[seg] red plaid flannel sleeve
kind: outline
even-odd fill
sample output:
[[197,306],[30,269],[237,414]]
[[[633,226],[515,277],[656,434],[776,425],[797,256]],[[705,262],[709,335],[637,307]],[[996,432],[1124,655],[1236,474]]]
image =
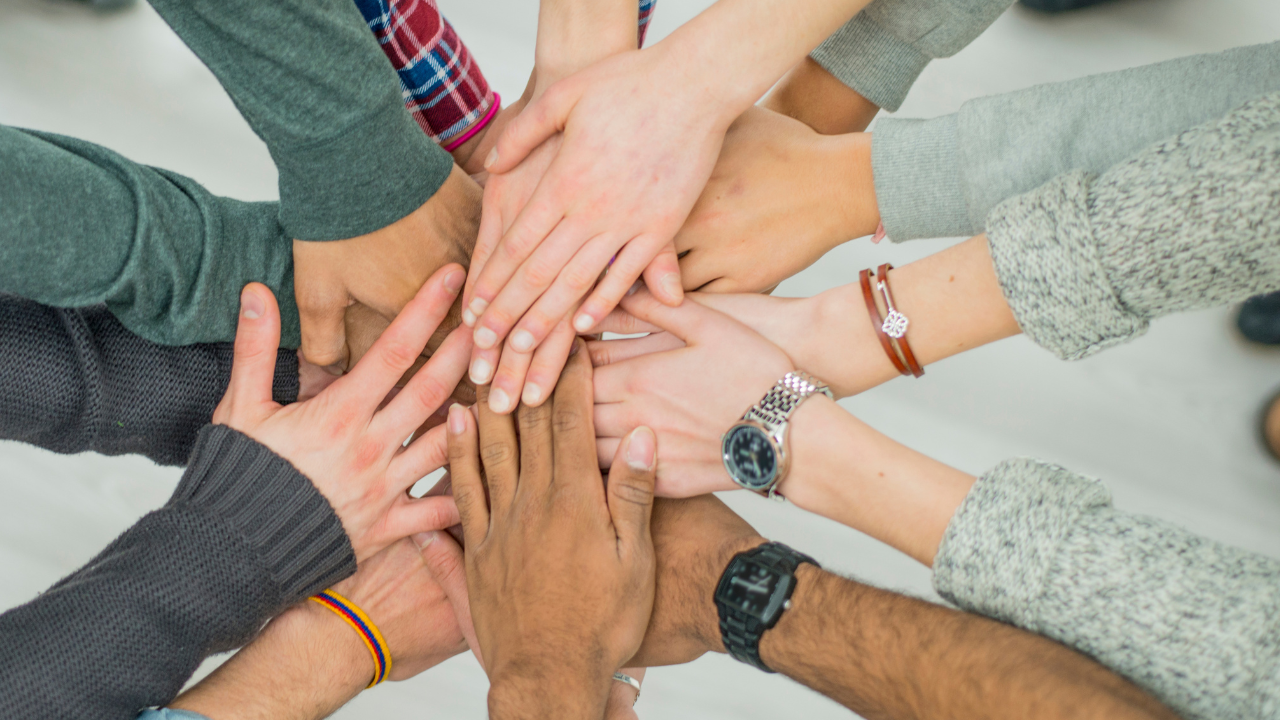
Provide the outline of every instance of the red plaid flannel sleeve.
[[[354,0],[400,77],[406,106],[427,135],[448,149],[458,146],[481,128],[498,110],[500,101],[455,30],[441,14],[434,0]],[[656,0],[639,0],[638,27],[639,45],[643,43]]]

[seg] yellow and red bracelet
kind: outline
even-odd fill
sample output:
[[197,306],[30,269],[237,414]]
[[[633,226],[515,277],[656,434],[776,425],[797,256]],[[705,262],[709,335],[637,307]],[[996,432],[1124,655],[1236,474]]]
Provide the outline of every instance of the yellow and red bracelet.
[[387,645],[378,629],[366,614],[355,604],[332,590],[326,590],[309,598],[338,615],[358,633],[372,655],[375,668],[373,678],[367,688],[371,688],[386,679],[392,666],[392,659]]

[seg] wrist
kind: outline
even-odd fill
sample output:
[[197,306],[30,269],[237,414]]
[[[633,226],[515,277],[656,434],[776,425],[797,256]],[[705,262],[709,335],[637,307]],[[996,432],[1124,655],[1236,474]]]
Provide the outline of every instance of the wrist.
[[704,581],[702,589],[702,596],[708,599],[706,607],[701,609],[699,620],[697,624],[699,640],[707,651],[723,654],[727,652],[720,627],[719,611],[714,600],[716,588],[734,556],[764,544],[768,540],[758,535],[730,537],[715,547],[706,555],[703,570]]
[[876,336],[858,283],[851,283],[821,293],[808,299],[805,307],[800,308],[808,317],[795,319],[812,327],[812,331],[804,333],[797,352],[793,359],[800,368],[827,382],[836,398],[848,397],[898,377],[899,373],[885,354]]
[[872,133],[857,132],[823,138],[828,148],[829,181],[823,184],[832,193],[828,199],[829,207],[837,209],[841,227],[837,244],[873,234],[881,221],[877,202],[872,164]]
[[556,673],[546,672],[547,664],[541,662],[537,671],[495,673],[488,696],[489,719],[494,720],[513,720],[555,718],[559,720],[596,720],[603,716],[612,682],[612,671],[575,669],[561,664],[555,666]]

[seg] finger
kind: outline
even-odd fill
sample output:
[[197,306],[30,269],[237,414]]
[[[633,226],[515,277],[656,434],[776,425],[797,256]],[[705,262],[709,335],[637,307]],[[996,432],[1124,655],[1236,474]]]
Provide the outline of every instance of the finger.
[[471,615],[464,556],[461,547],[445,532],[433,532],[414,536],[413,541],[417,545],[425,563],[434,580],[443,590],[453,609],[457,624],[468,644],[483,667],[483,662]]
[[630,403],[608,403],[596,404],[593,409],[593,419],[597,438],[624,438],[636,427],[641,424],[642,418],[635,417]]
[[521,399],[525,404],[536,407],[540,405],[549,397],[565,365],[575,340],[576,336],[566,316],[536,350],[525,378]]
[[638,378],[637,373],[643,372],[639,366],[645,361],[632,361],[600,366],[593,370],[593,391],[594,399],[597,404],[620,403],[629,399],[632,393],[631,384]]
[[[574,348],[556,387],[552,409],[555,471],[553,481],[558,484],[564,479],[589,478],[591,474],[582,470],[594,466],[595,436],[592,421],[593,410],[592,369],[582,340],[575,340]],[[566,485],[565,489],[587,499],[590,507],[600,507],[593,502],[604,503],[603,489],[598,477],[595,481],[586,482],[584,487]]]
[[651,324],[640,321],[621,307],[617,307],[608,314],[601,322],[597,324],[595,330],[600,333],[613,333],[619,335],[632,335],[646,333],[661,332],[660,328]]
[[[477,332],[486,323],[485,315],[490,305],[513,278],[527,259],[553,234],[564,219],[563,213],[558,203],[551,202],[541,185],[527,204],[522,209],[510,228],[506,231],[489,257],[472,288],[472,296],[467,308],[476,319]],[[566,247],[570,253],[580,246],[575,234],[557,243],[574,243]],[[480,346],[485,344],[485,338],[478,338]],[[499,335],[494,341],[495,345],[503,337]],[[497,321],[493,318],[489,318],[490,324]]]
[[677,308],[672,308],[660,302],[647,290],[641,290],[623,299],[622,307],[641,321],[649,323],[671,333],[688,345],[695,338],[702,338],[712,331],[717,320],[724,317],[722,314],[696,302],[684,302]]
[[722,265],[716,263],[713,253],[693,249],[679,260],[679,264],[683,288],[690,290],[695,290],[722,277],[725,273]]
[[450,397],[466,372],[471,348],[470,333],[466,328],[458,327],[452,332],[426,363],[408,382],[387,406],[377,413],[371,424],[371,432],[377,436],[385,436],[401,442],[420,426]]
[[486,187],[482,207],[481,221],[475,246],[470,262],[467,279],[464,287],[462,321],[469,327],[474,327],[477,316],[470,312],[469,305],[473,296],[474,285],[488,260],[501,239],[503,230],[502,223],[502,212],[496,197],[500,191],[499,187],[490,188]]
[[[591,247],[592,242],[583,247],[582,238],[587,237],[577,223],[565,219],[519,265],[486,308],[476,327],[477,346],[487,347],[504,337],[519,323],[525,332],[512,334],[513,347],[522,352],[531,352],[568,309],[569,305],[581,299],[603,271],[615,249],[594,249],[595,267],[587,267],[573,262]],[[584,286],[582,292],[567,301],[560,301],[565,306],[549,318],[541,316],[535,325],[522,322],[548,290],[558,284],[567,272]],[[477,297],[487,298],[486,278],[482,277],[477,286]],[[506,262],[504,256],[493,263]]]
[[533,352],[518,352],[511,347],[510,337],[504,345],[498,368],[491,384],[489,395],[489,407],[493,412],[501,414],[508,413],[515,409],[519,401],[527,372],[533,357]]
[[251,283],[242,288],[241,305],[233,353],[233,365],[226,395],[220,407],[227,406],[227,413],[233,407],[247,409],[265,405],[274,406],[272,390],[275,374],[280,336],[280,318],[278,306],[271,290],[261,283]]
[[522,484],[527,482],[532,489],[539,481],[549,479],[554,469],[552,415],[554,402],[537,407],[522,405],[516,413],[520,436],[521,480]]
[[640,337],[597,341],[589,341],[587,345],[593,365],[598,368],[605,365],[614,364],[640,356],[685,347],[684,343],[673,335],[665,331]]
[[393,478],[397,490],[402,491],[409,489],[424,477],[446,465],[449,461],[449,454],[448,438],[443,425],[431,429],[416,439],[401,453],[394,458],[389,468],[389,477]]
[[308,361],[320,366],[347,366],[347,346],[345,334],[345,311],[350,302],[350,297],[343,288],[334,289],[335,282],[319,278],[309,280],[304,273],[299,273],[295,285],[295,295],[301,327],[301,348]]
[[[511,335],[514,347],[533,348],[542,342],[560,320],[574,309],[600,279],[603,272],[606,277],[615,270],[609,263],[617,253],[620,245],[615,234],[602,234],[592,239],[564,264],[558,275],[523,314]],[[536,252],[530,263],[534,262],[552,241],[548,240],[548,245]],[[574,328],[585,333],[588,328]]]
[[642,425],[629,433],[619,447],[610,471],[608,481],[608,501],[610,514],[622,548],[634,552],[653,547],[649,529],[653,503],[657,458],[657,440],[652,430]]
[[478,547],[487,536],[490,522],[490,514],[481,475],[476,425],[471,413],[460,405],[455,404],[450,407],[447,428],[449,464],[454,496],[463,528],[465,541],[469,547]]
[[360,363],[334,386],[342,388],[343,395],[370,412],[374,409],[419,357],[431,336],[447,314],[465,279],[465,272],[459,264],[452,263],[443,267],[430,277],[414,297],[370,349]]
[[484,169],[493,174],[505,173],[516,167],[525,157],[544,141],[564,129],[569,113],[577,99],[577,91],[572,87],[562,82],[552,86],[508,123],[484,164]]
[[621,439],[616,437],[597,437],[597,453],[599,466],[601,470],[608,470],[611,466],[614,458],[621,443]]
[[574,320],[574,328],[581,333],[588,332],[613,309],[629,291],[644,269],[662,247],[662,241],[651,235],[643,235],[633,239],[619,252],[616,260],[580,309]]
[[393,542],[419,533],[443,530],[456,524],[460,521],[459,509],[453,497],[444,496],[413,498],[401,494],[388,512],[385,523],[388,542]]
[[501,348],[482,349],[475,347],[473,342],[469,372],[469,378],[475,386],[488,385],[491,381],[500,360]]
[[518,444],[513,417],[496,413],[489,409],[488,387],[480,387],[476,410],[478,417],[480,454],[489,495],[489,505],[491,513],[498,518],[504,518],[513,500],[520,477]]
[[642,275],[646,285],[663,303],[674,307],[679,305],[683,299],[683,291],[680,264],[673,241],[663,246],[645,268]]

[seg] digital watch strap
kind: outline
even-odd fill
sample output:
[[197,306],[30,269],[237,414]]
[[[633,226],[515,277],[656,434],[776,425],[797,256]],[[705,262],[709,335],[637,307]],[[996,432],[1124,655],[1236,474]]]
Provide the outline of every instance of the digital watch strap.
[[769,673],[774,673],[759,657],[759,643],[765,631],[774,627],[784,611],[790,607],[790,598],[796,586],[795,573],[800,563],[808,563],[820,568],[816,560],[781,543],[770,542],[734,556],[724,571],[715,593],[723,644],[732,657]]

